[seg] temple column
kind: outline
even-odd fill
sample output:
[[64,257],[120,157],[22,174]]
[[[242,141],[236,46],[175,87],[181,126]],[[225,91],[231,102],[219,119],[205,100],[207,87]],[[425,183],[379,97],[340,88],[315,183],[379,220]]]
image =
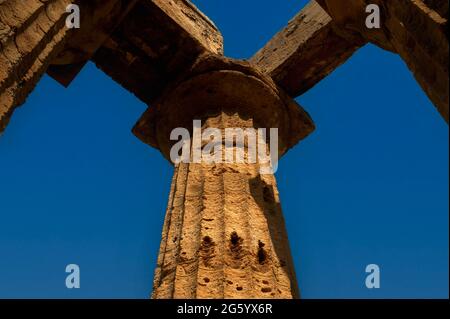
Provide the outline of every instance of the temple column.
[[[170,141],[170,133],[175,127],[187,128],[193,136],[193,120],[201,120],[201,130],[214,129],[221,132],[220,142],[223,151],[219,155],[221,162],[193,161],[194,139],[190,144],[190,161],[176,164],[170,193],[153,287],[152,298],[298,298],[299,294],[275,178],[273,174],[261,169],[268,164],[251,160],[250,138],[231,145],[225,140],[227,128],[254,129],[265,128],[268,136],[270,128],[278,128],[278,149],[273,149],[281,155],[312,131],[313,125],[308,115],[299,106],[276,87],[273,82],[244,63],[214,56],[208,56],[199,59],[187,76],[176,82],[158,102],[149,109],[133,130],[141,139],[160,150],[166,158],[170,157],[170,149],[176,141]],[[225,162],[225,151],[244,154],[244,162]],[[204,151],[209,140],[203,139],[199,149]],[[265,149],[270,150],[270,142],[266,139]]]

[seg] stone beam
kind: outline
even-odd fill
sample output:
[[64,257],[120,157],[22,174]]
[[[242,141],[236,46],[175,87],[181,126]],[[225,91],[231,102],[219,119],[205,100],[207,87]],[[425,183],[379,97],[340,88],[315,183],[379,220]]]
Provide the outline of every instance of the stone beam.
[[254,56],[249,60],[259,69],[272,77],[277,84],[293,97],[299,96],[308,90],[348,59],[360,47],[366,43],[361,37],[344,37],[339,34],[339,30],[335,30],[335,26],[331,18],[323,8],[315,1],[311,1],[296,17],[289,22],[288,26],[276,35]]
[[60,52],[69,33],[65,26],[66,6],[72,1],[66,0],[40,1],[36,0],[12,0],[6,1],[0,0],[0,133],[4,130],[15,108],[24,102],[26,98],[45,71],[53,58]]
[[97,66],[125,88],[134,94],[145,103],[150,104],[161,94],[169,83],[179,74],[190,67],[197,57],[201,54],[207,52],[223,55],[223,39],[216,26],[190,2],[185,0],[141,0],[130,12],[121,24],[96,53],[92,58]]
[[[330,15],[343,34],[356,34],[381,47],[389,49],[399,54],[412,72],[419,83],[445,120],[449,121],[449,84],[448,61],[449,48],[447,27],[448,19],[448,1],[436,0],[398,0],[394,1],[372,0],[353,0],[344,2],[340,0],[317,0]],[[366,6],[373,3],[379,5],[381,12],[381,29],[368,29],[365,24],[366,16]]]

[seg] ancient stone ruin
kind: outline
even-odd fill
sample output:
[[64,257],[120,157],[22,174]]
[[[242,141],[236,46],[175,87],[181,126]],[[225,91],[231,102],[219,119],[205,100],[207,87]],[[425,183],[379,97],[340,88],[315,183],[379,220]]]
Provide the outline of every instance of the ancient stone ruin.
[[[354,52],[369,42],[400,55],[446,122],[449,117],[448,37],[447,28],[448,0],[313,0],[258,52],[249,61],[238,61],[224,57],[222,36],[216,26],[188,0],[0,0],[0,132],[5,129],[15,108],[22,104],[45,72],[67,87],[87,62],[92,61],[109,76],[149,106],[133,130],[136,136],[169,158],[171,144],[170,131],[176,127],[191,127],[193,119],[203,119],[203,128],[241,127],[245,128],[274,127],[279,129],[279,151],[280,157],[314,130],[313,120],[293,99],[308,90],[351,57]],[[274,174],[260,175],[257,164],[236,164],[178,163],[175,167],[154,281],[153,298],[298,298],[299,294]],[[382,22],[380,28],[366,28],[367,7],[375,3],[380,9]],[[78,5],[81,13],[81,28],[67,28],[67,7],[70,3]]]

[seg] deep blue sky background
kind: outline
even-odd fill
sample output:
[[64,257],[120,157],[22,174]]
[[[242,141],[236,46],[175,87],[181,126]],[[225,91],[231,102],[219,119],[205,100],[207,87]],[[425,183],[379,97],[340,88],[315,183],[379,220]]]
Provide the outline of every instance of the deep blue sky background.
[[[418,85],[400,58],[368,44],[344,65],[298,100],[317,123],[316,132],[282,158],[277,176],[300,287],[303,298],[448,298],[448,151],[448,127]],[[129,131],[147,107],[89,63],[67,90],[45,75],[25,105],[16,111],[8,128],[0,139],[0,297],[116,298],[145,298],[149,295],[168,195],[172,169],[159,153],[140,142]],[[302,8],[306,1],[276,0],[230,0],[226,1],[196,0],[196,4],[214,20],[224,35],[227,56],[249,58]],[[381,266],[381,290],[368,290],[364,285],[365,265],[375,263]],[[81,290],[65,289],[65,265],[75,263],[81,266]]]

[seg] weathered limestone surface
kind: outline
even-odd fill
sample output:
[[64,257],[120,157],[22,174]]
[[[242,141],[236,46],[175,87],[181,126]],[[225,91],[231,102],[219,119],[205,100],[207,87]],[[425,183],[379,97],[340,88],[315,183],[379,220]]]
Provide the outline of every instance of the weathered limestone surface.
[[296,17],[289,22],[288,26],[276,35],[257,53],[249,60],[259,69],[272,77],[277,84],[293,97],[299,96],[308,90],[351,57],[356,50],[367,42],[360,37],[346,38],[340,35],[328,13],[315,1],[311,1]]
[[[355,37],[359,36],[384,48],[398,53],[406,63],[419,83],[447,122],[449,118],[449,88],[448,57],[449,53],[447,25],[448,21],[448,1],[432,0],[425,1],[421,0],[398,0],[394,1],[380,0],[353,0],[349,1],[331,0],[317,0],[330,15],[339,27],[343,36]],[[365,10],[366,6],[372,3],[378,4],[381,9],[381,29],[368,29],[365,24],[367,14]]]
[[[261,163],[202,163],[181,163],[176,165],[166,216],[157,268],[155,272],[153,298],[298,298],[298,290],[275,179],[272,174],[261,175],[259,170]],[[285,95],[272,81],[245,63],[213,56],[201,57],[186,76],[181,76],[174,86],[146,112],[134,129],[135,134],[145,142],[159,149],[167,159],[174,142],[169,139],[172,129],[178,127],[190,128],[194,119],[202,120],[203,128],[219,128],[225,137],[224,128],[279,128],[279,151],[281,155],[311,132],[314,126],[308,115],[292,100]],[[247,157],[249,146],[233,144],[233,151],[242,148]]]
[[0,134],[7,124],[16,106],[22,104],[35,85],[46,70],[51,61],[63,47],[68,34],[65,24],[66,14],[65,10],[70,1],[66,0],[41,1],[36,0],[11,0],[7,1],[0,1]]

